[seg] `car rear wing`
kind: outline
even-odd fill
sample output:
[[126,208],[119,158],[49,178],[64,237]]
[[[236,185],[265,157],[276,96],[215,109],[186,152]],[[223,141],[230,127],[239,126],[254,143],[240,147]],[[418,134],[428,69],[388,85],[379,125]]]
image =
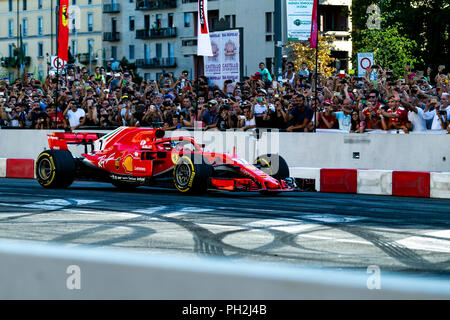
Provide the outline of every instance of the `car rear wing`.
[[105,134],[93,133],[76,133],[58,132],[54,132],[50,135],[48,135],[48,141],[50,149],[55,150],[68,150],[68,144],[81,145],[85,145],[85,153],[88,153],[88,145],[90,145],[92,150],[94,146],[94,141],[98,140],[98,139]]

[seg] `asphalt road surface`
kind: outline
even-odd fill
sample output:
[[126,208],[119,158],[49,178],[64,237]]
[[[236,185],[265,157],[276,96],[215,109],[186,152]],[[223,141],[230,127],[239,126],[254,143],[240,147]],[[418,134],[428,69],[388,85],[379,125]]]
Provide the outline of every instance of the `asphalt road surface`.
[[136,251],[145,254],[156,252],[192,256],[220,256],[230,260],[263,261],[290,263],[301,266],[348,269],[359,269],[374,265],[382,270],[437,275],[450,278],[450,200],[297,192],[267,198],[257,193],[230,193],[214,192],[204,196],[189,196],[167,189],[140,188],[133,192],[121,192],[111,185],[102,183],[76,182],[67,190],[46,190],[33,180],[0,179],[0,238],[62,243],[72,247],[86,245]]

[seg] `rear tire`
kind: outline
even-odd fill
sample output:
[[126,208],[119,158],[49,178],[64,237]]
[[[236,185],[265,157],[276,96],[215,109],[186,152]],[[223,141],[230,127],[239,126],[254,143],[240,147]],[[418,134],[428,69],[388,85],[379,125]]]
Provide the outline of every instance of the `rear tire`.
[[199,154],[188,154],[179,158],[174,167],[173,176],[174,184],[177,190],[183,193],[198,194],[205,193],[208,188],[208,182],[213,172],[213,168],[205,158]]
[[49,150],[41,153],[36,161],[36,166],[35,170],[36,178],[40,185],[46,188],[52,189],[59,188],[68,188],[73,182],[75,178],[75,172],[76,168],[75,161],[72,155],[69,151],[59,150]]

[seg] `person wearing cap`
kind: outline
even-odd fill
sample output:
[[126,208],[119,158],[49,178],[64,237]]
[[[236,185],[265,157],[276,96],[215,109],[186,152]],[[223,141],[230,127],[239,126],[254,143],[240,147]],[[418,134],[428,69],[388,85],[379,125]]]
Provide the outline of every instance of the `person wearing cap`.
[[207,130],[216,127],[216,124],[218,120],[217,110],[218,102],[214,99],[209,101],[209,103],[202,106],[200,106],[199,114],[198,118],[202,120],[205,130]]
[[256,121],[257,128],[258,127],[270,127],[270,121],[265,120],[264,115],[265,115],[271,112],[275,112],[275,108],[273,105],[269,104],[266,98],[267,94],[267,91],[263,89],[258,89],[257,92],[257,96],[253,99],[252,103],[254,106],[254,114]]

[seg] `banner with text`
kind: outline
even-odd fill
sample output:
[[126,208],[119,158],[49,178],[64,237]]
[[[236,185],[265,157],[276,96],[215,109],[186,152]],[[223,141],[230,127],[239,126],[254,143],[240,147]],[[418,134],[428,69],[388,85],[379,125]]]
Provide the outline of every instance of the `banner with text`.
[[222,88],[225,80],[231,80],[235,83],[240,81],[240,34],[239,30],[230,30],[228,31],[214,32],[210,33],[211,43],[213,55],[210,57],[205,57],[204,62],[204,68],[205,76],[209,78],[210,85],[216,85]]
[[310,39],[311,33],[311,26],[314,0],[286,0],[287,16],[287,23],[288,41],[306,41]]

